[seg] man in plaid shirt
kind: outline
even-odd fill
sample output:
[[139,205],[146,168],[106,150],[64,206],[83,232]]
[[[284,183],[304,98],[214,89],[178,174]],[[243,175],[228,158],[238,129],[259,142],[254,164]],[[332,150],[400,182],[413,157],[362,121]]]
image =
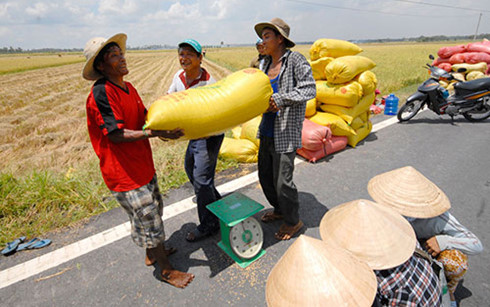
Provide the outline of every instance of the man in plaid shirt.
[[380,270],[374,270],[378,283],[378,287],[376,299],[378,306],[396,306],[419,307],[425,306],[430,307],[441,306],[441,288],[438,276],[434,272],[428,260],[426,260],[414,253],[406,262],[392,269]]
[[269,22],[265,22],[255,25],[255,32],[263,39],[264,52],[267,56],[264,60],[262,69],[269,76],[274,92],[270,100],[270,107],[263,115],[258,134],[260,141],[258,160],[258,166],[259,180],[267,200],[274,208],[273,212],[268,212],[262,216],[262,222],[270,222],[276,220],[285,220],[274,237],[279,240],[288,240],[303,227],[298,211],[299,207],[298,192],[293,181],[294,161],[297,149],[301,147],[301,132],[305,114],[306,102],[316,96],[316,86],[312,74],[311,68],[304,56],[297,52],[293,52],[288,49],[295,46],[294,42],[289,39],[289,27],[282,19],[274,18]]

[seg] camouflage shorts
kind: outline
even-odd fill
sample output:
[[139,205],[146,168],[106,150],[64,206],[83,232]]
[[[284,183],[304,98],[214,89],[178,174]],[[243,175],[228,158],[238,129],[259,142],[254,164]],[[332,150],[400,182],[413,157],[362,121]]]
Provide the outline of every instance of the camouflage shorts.
[[131,224],[131,236],[133,240],[138,246],[146,248],[153,248],[165,240],[165,236],[162,218],[163,212],[163,200],[159,191],[156,174],[151,181],[146,185],[134,190],[123,192],[116,192],[112,191],[112,194],[128,214]]

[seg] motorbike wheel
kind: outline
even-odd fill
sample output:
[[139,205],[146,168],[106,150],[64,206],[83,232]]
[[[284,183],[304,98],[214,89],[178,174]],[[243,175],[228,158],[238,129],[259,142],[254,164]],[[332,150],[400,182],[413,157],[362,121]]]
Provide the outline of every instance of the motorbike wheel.
[[463,115],[468,121],[475,122],[482,121],[490,117],[490,105],[486,104],[482,104],[480,108],[475,110],[473,110],[463,113]]
[[406,103],[401,107],[397,114],[397,119],[398,117],[399,122],[407,121],[414,117],[419,111],[423,105],[423,101],[419,100],[415,100]]

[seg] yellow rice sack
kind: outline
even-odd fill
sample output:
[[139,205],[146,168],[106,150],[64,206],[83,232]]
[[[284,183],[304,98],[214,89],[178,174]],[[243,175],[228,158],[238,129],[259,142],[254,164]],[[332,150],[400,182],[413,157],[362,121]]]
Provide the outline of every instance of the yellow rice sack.
[[339,116],[349,124],[351,124],[354,118],[369,110],[370,105],[374,102],[375,94],[371,92],[369,95],[363,96],[359,102],[355,107],[349,108],[344,107],[335,105],[328,105],[324,104],[320,107],[324,112],[328,112]]
[[343,119],[336,115],[329,113],[319,111],[313,116],[308,119],[320,125],[329,127],[332,132],[332,135],[337,136],[342,136],[355,135],[355,132]]
[[181,127],[184,131],[184,139],[196,139],[217,134],[226,131],[259,115],[266,111],[269,105],[269,100],[273,92],[271,87],[269,78],[260,70],[253,68],[248,68],[236,72],[211,85],[191,89],[163,96],[157,100],[149,107],[146,120],[145,129],[162,130],[170,130]]
[[356,135],[347,136],[348,140],[348,144],[352,147],[356,147],[357,144],[369,135],[372,129],[372,123],[373,122],[369,121],[364,125],[356,130]]
[[360,84],[362,87],[364,96],[365,95],[375,91],[377,87],[378,81],[375,74],[371,71],[370,70],[363,72],[356,77],[355,80],[357,80]]
[[327,104],[336,105],[347,107],[352,107],[356,105],[363,94],[362,87],[357,81],[352,81],[345,84],[332,84],[325,81],[316,81],[316,86],[317,92],[316,99],[323,104]]
[[344,40],[332,39],[317,39],[310,48],[310,57],[312,61],[316,60],[323,57],[333,57],[335,58],[350,55],[355,55],[363,51],[360,47],[354,44]]
[[238,126],[231,129],[232,138],[236,139],[240,139],[241,133],[241,126]]
[[366,122],[362,120],[361,116],[357,116],[359,117],[354,118],[350,126],[352,129],[356,130],[363,126]]
[[317,110],[317,102],[316,98],[314,98],[309,100],[308,99],[306,106],[305,117],[308,118],[316,114]]
[[466,70],[462,73],[466,73],[464,74],[474,71],[479,71],[483,73],[487,70],[487,63],[485,62],[479,62],[481,63],[471,64],[466,63],[454,64],[452,66],[452,71],[456,72],[460,69],[462,68]]
[[466,76],[466,80],[469,81],[481,78],[485,78],[486,76],[483,72],[479,71],[470,71]]
[[323,57],[314,61],[308,60],[312,69],[313,78],[316,80],[326,80],[325,69],[328,64],[335,59],[332,57]]
[[259,147],[260,141],[257,137],[257,132],[259,128],[260,123],[262,119],[262,116],[258,116],[241,125],[241,130],[240,139],[246,139],[254,143]]
[[230,159],[235,160],[242,163],[253,163],[257,162],[258,158],[258,146],[254,143],[246,139],[236,139],[225,137],[223,141],[218,155],[224,159]]
[[[465,74],[461,73],[452,73],[453,77],[458,80],[462,81],[466,81]],[[457,80],[456,82],[458,82]]]
[[372,60],[366,57],[362,56],[344,56],[336,59],[327,65],[325,71],[327,80],[331,83],[336,84],[346,83],[362,72],[373,69],[376,65]]

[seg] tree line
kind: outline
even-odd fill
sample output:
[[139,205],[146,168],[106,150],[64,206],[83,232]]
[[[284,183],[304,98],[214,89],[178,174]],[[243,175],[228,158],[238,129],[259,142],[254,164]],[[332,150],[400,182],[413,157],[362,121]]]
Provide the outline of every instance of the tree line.
[[[356,43],[372,43],[395,42],[430,42],[443,41],[474,40],[481,40],[485,38],[490,39],[490,33],[483,33],[476,35],[469,35],[449,36],[443,35],[427,36],[423,36],[407,38],[391,38],[371,39],[349,40]],[[15,48],[13,46],[0,48],[0,54],[27,53],[42,53],[65,52],[83,52],[82,48],[61,49],[57,48],[25,49],[25,50],[19,47]],[[129,50],[152,50],[173,49],[177,48],[175,46],[165,45],[144,45],[146,46],[132,47],[127,46]],[[314,42],[301,42],[298,44],[311,44]],[[244,44],[237,44],[237,46],[244,46]]]

